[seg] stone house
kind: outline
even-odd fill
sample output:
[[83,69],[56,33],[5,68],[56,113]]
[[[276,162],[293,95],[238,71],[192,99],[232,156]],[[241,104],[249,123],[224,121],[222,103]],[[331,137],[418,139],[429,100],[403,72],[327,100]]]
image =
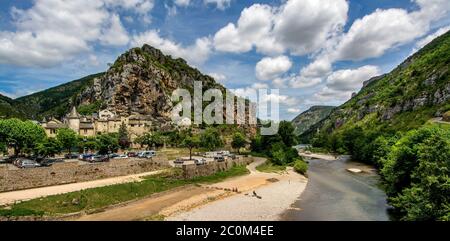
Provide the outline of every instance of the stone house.
[[75,107],[73,107],[69,114],[61,121],[53,118],[49,121],[43,121],[42,125],[48,137],[55,137],[58,129],[65,128],[69,128],[75,131],[78,135],[86,137],[93,137],[97,135],[111,133],[117,133],[123,122],[126,126],[131,140],[152,130],[152,122],[150,116],[138,115],[132,115],[128,117],[121,117],[117,116],[112,112],[108,110],[103,110],[90,116],[83,116],[78,113]]

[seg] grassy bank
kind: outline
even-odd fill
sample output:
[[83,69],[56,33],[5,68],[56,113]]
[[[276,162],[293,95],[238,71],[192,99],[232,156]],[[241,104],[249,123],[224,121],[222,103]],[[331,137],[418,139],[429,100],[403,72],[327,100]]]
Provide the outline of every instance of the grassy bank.
[[272,173],[278,173],[282,172],[286,170],[286,166],[282,165],[276,165],[269,161],[266,161],[266,162],[256,167],[257,170],[261,172]]
[[32,200],[13,205],[10,209],[0,209],[0,216],[43,216],[41,215],[55,216],[83,211],[92,212],[113,205],[150,196],[150,195],[186,185],[219,182],[227,178],[248,174],[248,171],[245,166],[236,166],[226,171],[217,173],[211,176],[199,177],[189,180],[184,180],[175,178],[179,173],[176,169],[156,176],[146,177],[144,181],[140,182],[121,184],[84,190],[70,193],[46,197]]

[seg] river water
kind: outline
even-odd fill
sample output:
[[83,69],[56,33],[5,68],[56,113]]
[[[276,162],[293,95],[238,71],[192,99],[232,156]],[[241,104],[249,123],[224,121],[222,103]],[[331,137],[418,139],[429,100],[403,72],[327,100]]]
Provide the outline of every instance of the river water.
[[[349,157],[341,157],[335,161],[330,161],[315,159],[310,159],[308,173],[309,181],[306,189],[300,197],[298,201],[292,205],[292,209],[288,210],[281,216],[281,220],[290,221],[388,221],[389,217],[387,211],[388,207],[385,193],[378,187],[379,177],[373,167],[349,161]],[[365,171],[363,174],[354,174],[347,171],[348,168],[358,168]]]

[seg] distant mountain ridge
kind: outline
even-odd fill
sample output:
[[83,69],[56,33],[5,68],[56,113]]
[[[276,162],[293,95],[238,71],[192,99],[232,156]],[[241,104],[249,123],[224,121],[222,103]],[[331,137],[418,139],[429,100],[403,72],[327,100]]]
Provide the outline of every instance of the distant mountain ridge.
[[334,109],[329,116],[311,127],[301,135],[301,139],[310,140],[317,132],[328,134],[348,128],[359,126],[381,132],[386,131],[390,132],[405,131],[419,127],[432,118],[441,116],[450,109],[450,31],[434,40],[409,58],[388,74],[366,81],[362,90],[344,104]]
[[327,117],[335,107],[333,106],[314,106],[312,107],[306,111],[300,114],[292,120],[292,124],[294,125],[295,129],[295,133],[296,135],[300,135],[304,133],[306,131],[313,125],[317,123]]

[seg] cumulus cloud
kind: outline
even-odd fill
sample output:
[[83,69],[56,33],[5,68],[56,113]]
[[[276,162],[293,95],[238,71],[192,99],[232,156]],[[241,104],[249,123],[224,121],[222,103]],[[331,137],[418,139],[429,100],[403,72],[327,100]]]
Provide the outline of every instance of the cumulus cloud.
[[355,21],[348,32],[344,35],[337,48],[334,58],[337,60],[360,60],[382,56],[385,51],[395,46],[407,43],[424,34],[427,30],[427,26],[419,22],[415,19],[406,11],[402,9],[392,9],[382,10],[378,9],[373,13]]
[[362,86],[363,82],[375,76],[380,74],[380,70],[377,66],[368,65],[355,69],[349,69],[341,70],[334,72],[328,76],[327,81],[327,86],[332,89],[340,91],[354,91],[360,89]]
[[327,39],[329,37],[340,31],[347,21],[348,3],[344,0],[329,1],[327,0],[289,0],[282,6],[280,11],[276,15],[274,23],[274,32],[279,42],[286,48],[291,50],[294,54],[301,55],[307,54],[321,48]]
[[176,0],[174,1],[175,5],[185,7],[190,5],[190,0]]
[[225,81],[227,78],[224,74],[216,73],[209,73],[208,75],[215,79],[216,81],[221,82]]
[[231,0],[204,0],[204,3],[207,4],[212,4],[216,5],[217,8],[221,10],[224,10],[230,6],[231,2]]
[[124,46],[128,44],[129,40],[128,34],[121,22],[119,15],[113,11],[123,9],[145,16],[154,6],[153,0],[80,0],[75,1],[63,0],[35,0],[29,9],[19,9],[14,7],[11,9],[12,23],[16,27],[15,31],[0,31],[0,63],[24,66],[52,67],[77,56],[91,51],[96,43],[113,46]]
[[410,12],[403,9],[385,9],[387,10],[378,9],[372,13],[354,21],[348,32],[343,35],[331,56],[335,60],[362,60],[382,56],[388,49],[408,43],[422,36],[429,31],[431,23],[438,20],[447,15],[450,11],[450,5],[447,0],[414,0],[419,7],[418,10]]
[[423,38],[416,43],[416,46],[414,51],[412,52],[415,52],[423,47],[432,41],[436,38],[446,33],[446,32],[450,31],[450,26],[446,26],[439,29],[433,33]]
[[256,74],[256,77],[260,80],[271,80],[276,78],[285,73],[292,67],[292,63],[290,59],[286,56],[280,56],[272,58],[270,57],[266,57],[257,63],[255,70]]
[[250,51],[255,46],[262,52],[277,52],[281,49],[276,49],[280,47],[276,45],[271,46],[271,38],[270,34],[273,17],[272,9],[270,6],[258,4],[256,4],[244,9],[241,13],[241,15],[236,25],[234,23],[230,23],[217,32],[214,37],[214,45],[217,50],[225,52],[242,53]]
[[326,82],[326,86],[314,96],[318,97],[320,99],[325,100],[333,98],[341,100],[345,100],[351,97],[351,93],[358,91],[362,86],[364,81],[368,80],[373,77],[380,75],[380,70],[377,66],[368,65],[355,69],[349,69],[339,70],[334,72],[328,76]]
[[153,9],[154,5],[154,0],[102,0],[106,3],[105,4],[109,6],[122,8],[126,10],[132,10],[140,14],[146,14]]
[[186,59],[189,63],[194,65],[202,63],[207,60],[211,52],[211,42],[209,38],[200,38],[196,40],[195,44],[188,46],[184,46],[171,40],[161,37],[157,30],[150,30],[133,36],[131,42],[132,46],[140,47],[145,44],[148,44],[154,47],[159,49],[165,53],[171,55],[175,57],[180,57]]
[[237,24],[230,23],[216,33],[214,40],[215,48],[220,51],[238,53],[247,52],[255,48],[259,52],[272,55],[276,54],[280,54],[288,50],[293,54],[300,55],[311,53],[321,48],[326,40],[337,33],[345,23],[347,19],[348,5],[347,1],[343,0],[330,1],[326,0],[288,0],[279,7],[274,7],[262,4],[255,4],[243,10]]
[[297,108],[288,108],[287,111],[289,113],[295,114],[300,112],[301,110]]
[[102,32],[102,34],[99,38],[102,44],[107,45],[116,46],[120,46],[128,44],[129,40],[128,32],[125,29],[122,24],[120,20],[120,17],[116,14],[112,14],[109,25],[110,24],[109,28],[108,28]]

